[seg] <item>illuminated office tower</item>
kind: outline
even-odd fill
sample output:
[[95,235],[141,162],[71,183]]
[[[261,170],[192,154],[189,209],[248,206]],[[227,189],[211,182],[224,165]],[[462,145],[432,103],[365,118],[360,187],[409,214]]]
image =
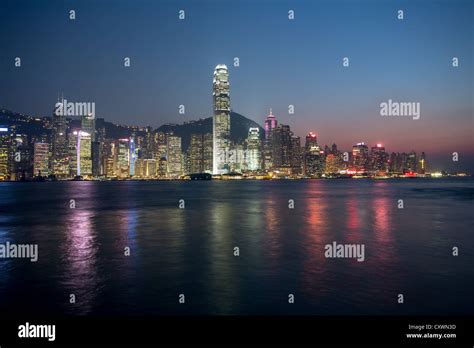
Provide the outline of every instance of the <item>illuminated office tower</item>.
[[305,152],[308,152],[315,149],[317,146],[319,151],[319,146],[317,141],[317,137],[315,133],[311,132],[306,136],[305,147]]
[[81,117],[81,130],[86,133],[90,134],[91,141],[94,141],[96,137],[95,126],[95,115],[89,114],[90,115],[85,115]]
[[142,177],[147,178],[155,178],[157,174],[157,161],[154,159],[144,159],[143,162],[142,173]]
[[167,173],[167,161],[166,157],[163,157],[158,160],[157,176],[161,178],[166,177]]
[[411,152],[407,154],[405,164],[405,172],[409,172],[416,173],[417,171],[417,155],[415,151],[411,151]]
[[305,147],[304,154],[304,171],[306,176],[313,177],[320,177],[324,170],[325,161],[324,156],[324,152],[318,144],[316,134],[310,132],[306,137]]
[[393,152],[390,154],[389,161],[389,171],[392,173],[397,173],[398,171],[398,166],[399,168],[398,161],[399,157],[397,153]]
[[67,120],[65,115],[57,112],[53,111],[52,124],[52,143],[51,170],[53,174],[60,178],[63,177],[67,177],[69,174],[69,167],[70,169],[69,160],[68,142],[67,135]]
[[79,156],[80,164],[80,175],[85,176],[92,176],[92,149],[91,134],[87,132],[81,131],[79,136],[80,140],[78,143],[80,147],[78,152]]
[[281,124],[272,130],[272,168],[276,170],[285,171],[290,171],[291,165],[291,141],[293,134],[290,129],[290,126]]
[[302,151],[300,137],[298,136],[292,136],[291,139],[291,151],[290,156],[291,170],[292,174],[301,174],[302,172]]
[[33,172],[33,176],[49,176],[49,171],[50,149],[49,151],[50,145],[47,143],[42,143],[38,142],[34,144],[34,155]]
[[386,172],[387,170],[388,155],[385,151],[385,149],[382,144],[377,144],[377,145],[371,148],[370,159],[370,168],[373,173],[375,173]]
[[117,148],[116,176],[120,178],[129,178],[130,174],[130,152],[129,145],[130,141],[128,138],[118,139]]
[[10,135],[7,127],[0,126],[0,181],[7,180],[11,179],[10,178],[9,166],[10,146],[11,146]]
[[189,158],[190,164],[189,173],[204,173],[204,157],[203,134],[191,134],[191,139],[188,152],[189,152]]
[[134,176],[135,177],[141,178],[144,177],[145,170],[145,166],[144,159],[137,158],[135,161]]
[[100,159],[101,155],[100,147],[100,143],[97,138],[96,123],[96,118],[94,114],[89,114],[81,117],[81,130],[86,133],[90,134],[91,142],[91,148],[92,170],[92,176],[99,176],[101,172],[101,163]]
[[129,165],[130,172],[130,176],[135,176],[135,163],[138,157],[138,150],[135,145],[135,141],[132,137],[129,142],[130,149],[129,147],[130,155],[130,167]]
[[213,141],[213,137],[211,133],[207,133],[203,134],[191,134],[191,140],[188,152],[189,168],[188,173],[212,173],[212,165]]
[[418,173],[421,174],[425,174],[427,170],[426,167],[427,169],[426,157],[425,152],[422,152],[420,158],[418,168]]
[[28,135],[26,134],[17,133],[16,126],[10,126],[10,155],[9,166],[10,180],[23,180],[27,179],[31,177],[33,173],[32,148],[30,148]]
[[368,148],[368,147],[365,143],[361,142],[354,145],[353,144],[352,155],[352,161],[353,169],[358,173],[363,173],[367,172],[369,163]]
[[208,173],[212,173],[213,167],[213,134],[211,133],[205,133],[203,136],[203,172]]
[[273,130],[277,127],[277,121],[276,117],[272,113],[272,109],[270,109],[270,113],[266,118],[264,124],[265,135],[263,148],[264,156],[263,154],[264,169],[269,170],[273,167],[272,159],[273,154],[272,145],[272,134]]
[[259,131],[259,127],[249,128],[249,131],[247,139],[246,163],[247,169],[251,171],[257,171],[261,169],[261,145]]
[[116,163],[116,143],[113,139],[108,139],[104,141],[103,147],[102,160],[103,175],[107,177],[113,177],[117,174],[115,173]]
[[335,154],[331,152],[326,156],[325,161],[325,171],[324,171],[326,175],[331,175],[339,173],[340,170],[344,169],[344,166],[343,161],[340,155],[339,154]]
[[153,158],[158,161],[166,156],[167,148],[166,138],[166,134],[162,132],[157,131],[154,135],[154,139]]
[[169,135],[167,139],[167,175],[170,177],[178,177],[183,174],[183,160],[181,150],[181,137],[172,135]]
[[398,165],[398,173],[402,174],[407,172],[407,163],[408,155],[404,152],[402,153],[397,153],[398,161],[397,159]]
[[242,144],[231,144],[230,150],[228,152],[228,160],[230,168],[230,172],[235,173],[240,173],[244,170],[245,166],[245,159],[244,148]]
[[92,174],[91,140],[91,134],[78,129],[72,132],[69,137],[69,160],[70,176],[91,176]]
[[215,67],[213,82],[213,102],[214,106],[213,127],[213,174],[225,174],[229,172],[228,153],[230,145],[230,113],[231,109],[230,104],[230,91],[228,71],[226,65],[220,64]]

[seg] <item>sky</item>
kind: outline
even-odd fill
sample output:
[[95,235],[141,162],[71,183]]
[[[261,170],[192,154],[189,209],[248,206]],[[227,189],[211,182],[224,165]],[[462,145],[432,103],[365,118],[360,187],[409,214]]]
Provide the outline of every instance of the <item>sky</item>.
[[[0,107],[35,116],[50,115],[60,93],[69,101],[95,102],[97,116],[116,123],[157,127],[165,123],[179,123],[212,115],[212,74],[217,63],[229,66],[232,110],[262,124],[271,107],[280,123],[289,124],[296,135],[303,137],[310,131],[316,132],[320,144],[338,144],[340,149],[350,150],[353,143],[366,142],[370,146],[382,142],[388,151],[425,151],[435,167],[474,170],[473,61],[474,2],[458,0],[391,1],[387,0],[283,1],[275,0],[149,1],[141,0],[113,1],[109,0],[49,1],[1,0],[0,8]],[[380,104],[389,100],[420,103],[420,120],[406,117],[381,117]],[[459,163],[452,163],[452,152],[459,152]],[[124,57],[131,57],[131,67],[124,67]],[[459,67],[452,67],[452,57],[459,58]],[[75,10],[76,20],[69,20],[69,10]],[[21,67],[14,67],[15,57],[21,57]],[[185,20],[178,19],[179,10],[185,10]],[[399,9],[404,10],[404,20],[397,19]],[[349,57],[349,67],[343,67],[343,57]],[[179,114],[179,105],[185,105],[185,115]],[[287,18],[290,10],[294,10],[294,20]],[[294,115],[288,112],[288,105],[294,105]],[[239,58],[239,67],[233,65],[235,56]]]

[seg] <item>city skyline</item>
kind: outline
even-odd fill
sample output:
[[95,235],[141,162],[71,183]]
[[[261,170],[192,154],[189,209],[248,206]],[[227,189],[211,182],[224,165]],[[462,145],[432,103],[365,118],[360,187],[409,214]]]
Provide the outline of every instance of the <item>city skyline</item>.
[[[335,142],[331,146],[319,144],[317,133],[309,132],[302,148],[300,136],[293,135],[290,125],[279,124],[271,108],[264,122],[264,134],[260,135],[258,127],[249,127],[246,139],[242,142],[232,142],[230,134],[230,86],[226,65],[218,64],[214,72],[214,102],[215,114],[212,121],[212,133],[196,132],[189,134],[190,147],[182,149],[182,136],[149,128],[128,127],[128,136],[117,138],[106,134],[104,119],[96,119],[93,105],[86,109],[85,104],[68,102],[64,97],[56,103],[51,120],[47,117],[40,119],[27,118],[28,123],[34,122],[42,128],[40,132],[25,132],[21,125],[26,120],[20,120],[20,128],[15,124],[0,128],[0,180],[29,180],[50,177],[64,179],[88,177],[126,179],[135,178],[162,179],[181,178],[198,173],[244,175],[245,177],[266,179],[277,178],[368,177],[385,178],[392,177],[441,176],[440,172],[428,165],[424,150],[419,156],[414,150],[407,153],[387,152],[382,142],[370,147],[363,142],[355,143],[350,151],[339,150]],[[74,117],[80,120],[80,126],[71,124],[73,114],[79,110],[85,114]],[[96,128],[97,121],[101,125]]]
[[[41,5],[44,16],[36,16],[36,5],[33,1],[2,2],[5,16],[0,25],[11,40],[2,40],[2,51],[7,53],[1,61],[0,104],[4,108],[36,116],[48,115],[58,93],[63,92],[72,100],[96,102],[98,116],[117,123],[158,126],[167,123],[179,123],[213,115],[209,73],[217,63],[227,64],[231,78],[233,110],[259,123],[271,107],[283,124],[291,124],[294,133],[303,138],[309,130],[318,133],[322,143],[337,142],[340,147],[347,148],[360,141],[372,144],[382,142],[395,151],[426,148],[435,164],[448,167],[450,154],[455,151],[461,154],[461,163],[472,171],[474,152],[472,141],[472,36],[469,13],[471,6],[468,1],[460,1],[422,4],[417,2],[380,2],[337,3],[281,2],[268,7],[264,2],[225,3],[226,17],[213,16],[217,3],[213,1],[175,3],[169,2],[131,4],[119,1],[112,6],[73,1],[66,7],[54,1]],[[421,119],[381,118],[379,104],[389,100],[421,103]],[[117,26],[114,18],[126,18],[115,31],[109,29]],[[75,21],[69,19],[69,7],[76,10]],[[405,19],[397,19],[398,8],[404,9]],[[22,58],[21,68],[14,66],[14,57]],[[458,57],[460,66],[452,67],[452,57]],[[124,67],[124,57],[130,57],[130,67]],[[349,57],[349,67],[343,67],[343,57]],[[287,18],[290,8],[294,11],[294,21]],[[183,21],[178,18],[181,8],[186,12]],[[294,105],[294,114],[288,114],[288,105]],[[179,105],[187,107],[184,114],[179,113]],[[225,37],[216,28],[227,28]],[[32,43],[29,47],[20,46],[25,40]],[[234,66],[234,58],[239,58],[239,66]]]

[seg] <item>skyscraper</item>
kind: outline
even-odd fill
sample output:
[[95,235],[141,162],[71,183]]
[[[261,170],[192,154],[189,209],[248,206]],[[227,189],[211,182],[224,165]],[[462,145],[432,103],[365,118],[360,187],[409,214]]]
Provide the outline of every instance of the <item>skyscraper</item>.
[[275,116],[273,115],[272,110],[271,108],[269,114],[266,118],[264,124],[265,135],[265,139],[267,139],[271,138],[271,131],[277,127],[277,121]]
[[290,126],[281,124],[272,130],[272,146],[273,150],[272,159],[273,164],[272,167],[277,170],[283,171],[287,168],[289,173],[291,166],[291,141],[293,134],[290,129]]
[[189,165],[189,173],[212,173],[212,147],[213,139],[211,133],[206,133],[204,134],[191,134],[191,139],[188,151]]
[[116,173],[117,177],[122,178],[130,178],[130,139],[126,138],[122,138],[124,139],[119,139],[116,148],[117,159],[116,164],[117,168],[116,169]]
[[292,174],[301,174],[302,172],[302,151],[300,137],[298,136],[294,136],[294,134],[291,138],[291,150],[290,159],[292,170]]
[[69,139],[69,159],[70,176],[91,176],[92,174],[91,140],[91,136],[90,134],[79,129],[76,129],[70,134]]
[[0,126],[0,180],[7,180],[10,178],[9,165],[9,155],[10,143],[11,143],[10,139],[10,135],[7,127]]
[[338,172],[342,169],[343,169],[343,162],[341,157],[337,154],[335,154],[331,152],[331,153],[327,154],[325,161],[325,174],[328,176],[334,175],[339,173]]
[[172,135],[167,138],[167,172],[168,176],[173,177],[178,177],[183,174],[183,158],[181,150],[181,137]]
[[209,133],[207,133],[203,135],[203,171],[206,173],[212,173],[213,167],[213,134]]
[[247,139],[246,160],[246,164],[247,169],[252,171],[256,171],[261,169],[261,148],[259,132],[259,128],[257,127],[255,128],[249,128],[248,138]]
[[266,118],[264,124],[265,136],[263,148],[264,156],[263,160],[264,164],[264,169],[269,170],[273,167],[273,163],[272,159],[273,155],[272,142],[272,135],[273,131],[277,126],[277,121],[276,117],[272,114],[272,109],[270,109],[270,113]]
[[29,143],[29,138],[27,134],[18,133],[15,125],[10,127],[10,159],[9,164],[10,180],[23,180],[27,179],[31,176],[33,171],[32,150]]
[[204,173],[204,157],[203,134],[191,134],[191,139],[188,151],[189,153],[190,169],[190,173]]
[[[67,132],[67,121],[66,117],[63,113],[57,112],[59,110],[57,108],[53,111],[52,124],[52,157],[51,159],[52,173],[59,177],[64,177],[68,176],[69,172],[69,163]],[[62,102],[64,103],[64,99]]]
[[416,173],[417,171],[417,155],[415,151],[411,151],[411,152],[407,154],[405,165],[405,171],[403,172]]
[[49,161],[50,157],[49,148],[49,144],[47,143],[38,142],[34,144],[34,165],[33,176],[45,176],[49,175]]
[[353,169],[358,173],[363,173],[367,172],[369,162],[368,147],[365,143],[361,142],[354,145],[353,146],[352,153]]
[[95,114],[89,113],[91,114],[81,116],[81,131],[90,134],[91,142],[91,152],[90,156],[92,160],[92,176],[100,176],[100,143],[97,139],[96,128],[96,119]]
[[213,98],[214,106],[213,129],[213,174],[224,174],[229,172],[228,154],[230,143],[230,91],[228,71],[226,65],[220,64],[215,67],[213,82]]
[[324,151],[322,151],[317,141],[317,137],[315,133],[311,132],[306,136],[304,159],[304,163],[305,175],[311,177],[320,177],[324,170],[325,159],[324,158]]
[[377,145],[371,148],[370,159],[370,167],[371,171],[375,174],[388,171],[387,170],[388,155],[385,151],[385,149],[382,144],[377,144]]
[[426,172],[427,165],[426,161],[426,157],[425,152],[422,152],[420,157],[418,169],[418,174],[425,174]]
[[130,158],[130,164],[129,168],[130,172],[130,176],[135,176],[135,163],[138,157],[138,149],[136,149],[135,139],[132,137],[131,136],[129,144]]

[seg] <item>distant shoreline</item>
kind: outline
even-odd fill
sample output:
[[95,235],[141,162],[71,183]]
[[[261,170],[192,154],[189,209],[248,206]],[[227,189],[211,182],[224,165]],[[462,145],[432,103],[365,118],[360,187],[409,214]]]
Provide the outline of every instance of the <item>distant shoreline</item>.
[[188,178],[170,178],[134,179],[133,178],[127,179],[90,179],[76,180],[72,179],[42,180],[0,180],[0,183],[33,183],[56,182],[70,182],[74,181],[85,182],[177,182],[200,181],[307,181],[311,180],[326,181],[328,180],[333,181],[345,181],[349,179],[354,180],[361,180],[382,181],[389,180],[389,181],[402,179],[403,180],[430,179],[435,180],[453,178],[459,179],[466,178],[473,178],[473,175],[446,175],[448,176],[436,177],[429,176],[419,177],[359,177],[355,178],[351,177],[343,178],[327,178],[323,177],[319,178],[264,178],[266,179],[251,177],[235,177],[217,178],[213,177],[212,180],[200,179],[193,180]]

